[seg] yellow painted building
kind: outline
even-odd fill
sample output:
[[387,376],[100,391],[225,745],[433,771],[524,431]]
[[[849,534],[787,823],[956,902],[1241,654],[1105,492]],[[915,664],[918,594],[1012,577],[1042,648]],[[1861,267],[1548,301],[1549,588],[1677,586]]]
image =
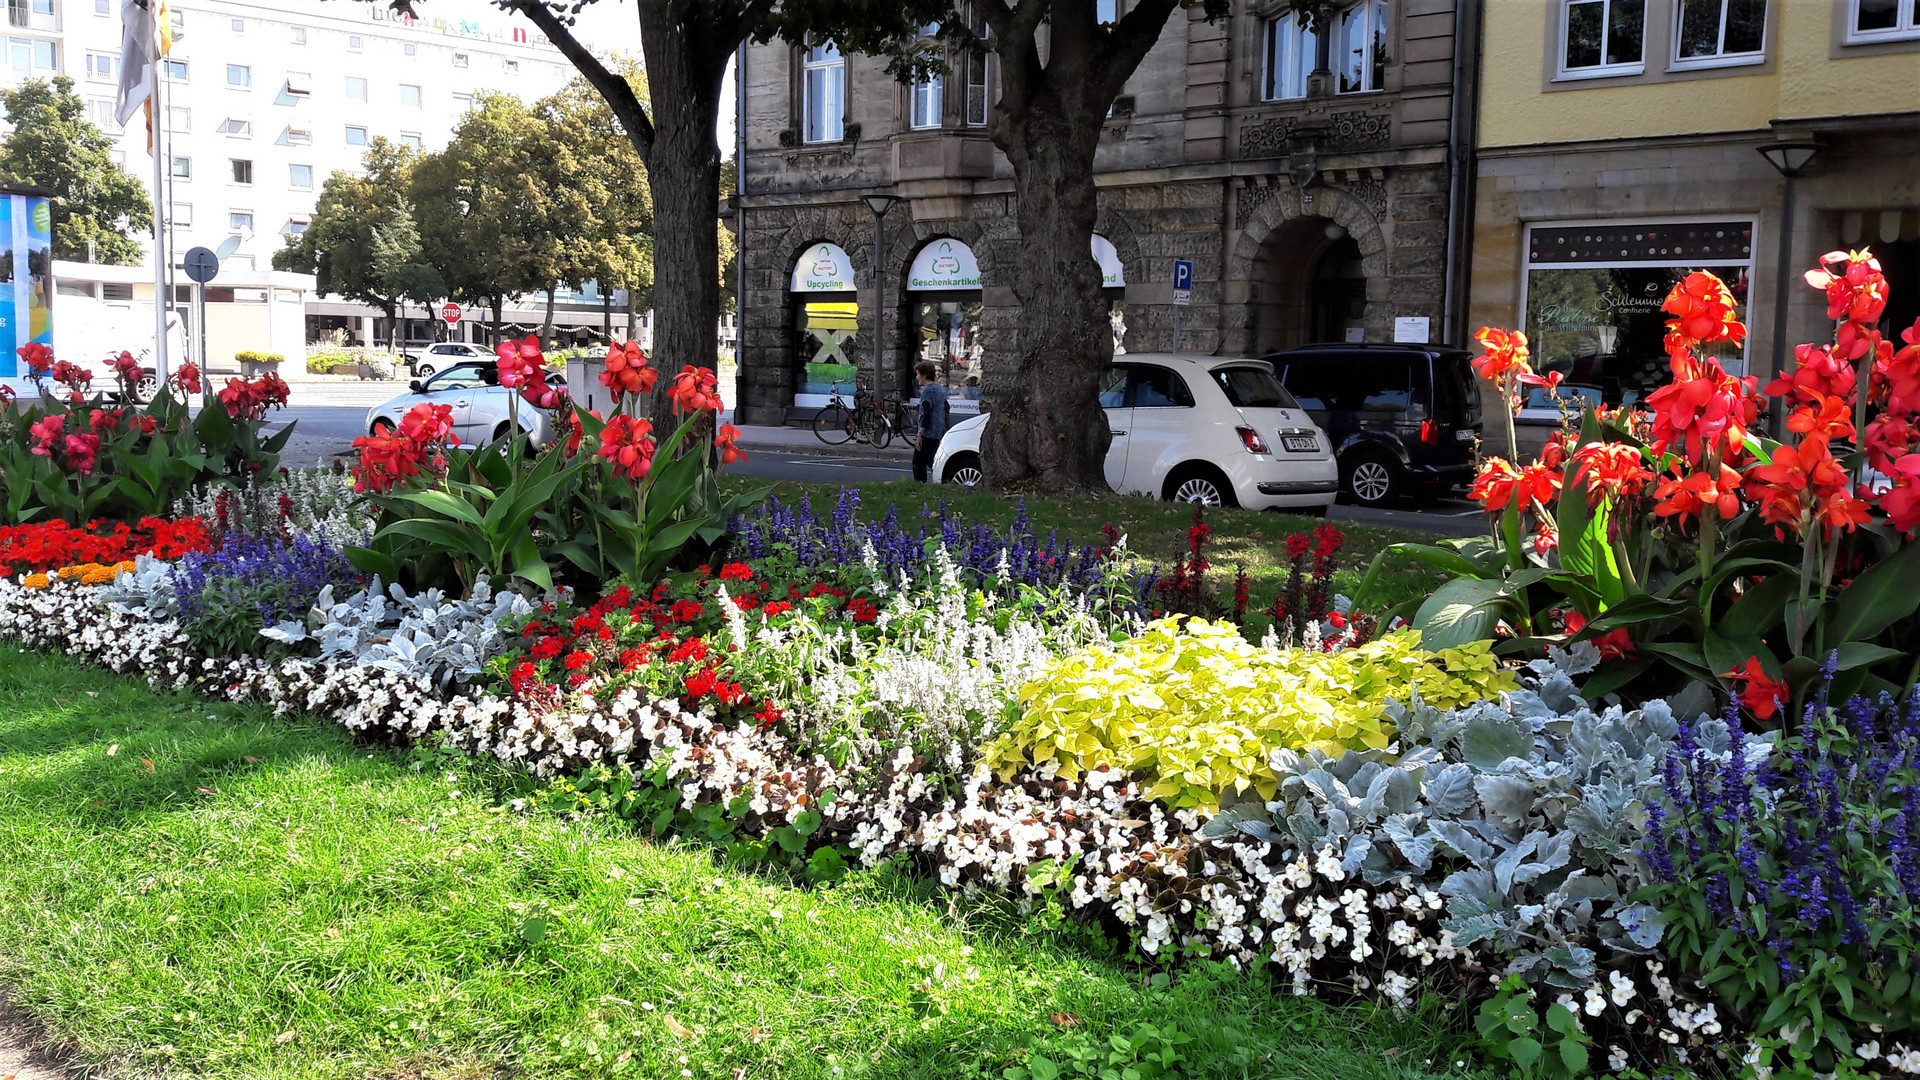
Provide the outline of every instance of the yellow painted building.
[[1536,355],[1589,397],[1630,401],[1665,379],[1658,305],[1670,283],[1692,268],[1714,269],[1745,297],[1752,338],[1745,352],[1724,357],[1729,366],[1767,377],[1796,343],[1828,337],[1823,301],[1798,277],[1823,251],[1869,245],[1882,256],[1896,289],[1888,324],[1895,331],[1920,319],[1920,0],[1487,0],[1480,51],[1469,325],[1522,326],[1534,338]]

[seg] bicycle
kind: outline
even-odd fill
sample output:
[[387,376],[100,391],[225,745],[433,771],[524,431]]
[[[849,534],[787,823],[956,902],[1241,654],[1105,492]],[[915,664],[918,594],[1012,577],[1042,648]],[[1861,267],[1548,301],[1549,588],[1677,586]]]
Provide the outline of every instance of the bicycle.
[[905,442],[911,443],[919,433],[919,402],[917,397],[890,403],[868,402],[856,419],[856,427],[864,426],[870,442],[877,448],[885,449],[896,434]]
[[851,440],[867,441],[868,432],[856,422],[866,402],[866,391],[862,388],[855,391],[854,404],[850,407],[843,396],[836,392],[831,395],[829,403],[815,414],[811,425],[816,435],[826,445],[841,445]]

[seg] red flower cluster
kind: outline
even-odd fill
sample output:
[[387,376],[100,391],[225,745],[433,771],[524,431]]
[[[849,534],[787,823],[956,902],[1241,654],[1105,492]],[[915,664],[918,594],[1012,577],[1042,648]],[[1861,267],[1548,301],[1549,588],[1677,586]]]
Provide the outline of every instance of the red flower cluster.
[[1721,674],[1736,684],[1738,697],[1757,719],[1766,720],[1774,716],[1790,699],[1790,691],[1784,682],[1768,675],[1759,659],[1750,657],[1742,665]]
[[598,454],[612,463],[614,470],[634,482],[645,478],[651,469],[656,445],[650,434],[653,426],[649,420],[633,418],[624,414],[616,414],[601,432]]
[[601,383],[618,394],[641,394],[652,390],[659,376],[658,370],[651,367],[644,352],[636,341],[615,342],[610,346],[605,362],[605,370],[598,376]]
[[189,553],[211,551],[214,545],[206,523],[198,518],[185,518],[174,521],[144,517],[135,526],[122,522],[95,521],[80,529],[59,520],[18,526],[0,526],[0,573],[7,576],[87,563],[111,565],[146,553],[162,559],[175,559]]
[[230,416],[235,419],[262,420],[270,408],[284,407],[289,399],[290,387],[275,373],[270,372],[250,380],[231,378],[217,396]]
[[496,348],[499,383],[505,388],[518,390],[523,400],[538,408],[549,409],[557,407],[564,394],[563,390],[548,383],[544,356],[537,336],[530,335],[523,339],[504,342]]
[[53,350],[49,345],[39,342],[31,342],[15,350],[28,369],[28,378],[36,380],[42,378],[53,365]]
[[203,387],[201,372],[197,366],[190,362],[185,362],[180,365],[169,378],[169,383],[185,394],[199,394]]
[[412,407],[403,418],[398,431],[385,430],[355,439],[353,447],[361,453],[353,472],[356,493],[385,494],[407,478],[422,474],[422,468],[446,445],[456,444],[459,440],[452,433],[451,406],[422,403]]
[[714,442],[715,447],[720,451],[722,465],[732,465],[747,459],[747,455],[736,445],[741,433],[738,428],[731,424],[720,424]]
[[[1633,657],[1635,650],[1626,628],[1621,627],[1589,639],[1598,648],[1603,659],[1619,659]],[[1582,632],[1588,624],[1586,618],[1577,611],[1568,611],[1564,617],[1565,632],[1572,636]]]
[[106,411],[94,408],[88,429],[71,432],[64,430],[68,414],[50,414],[29,426],[29,434],[33,441],[30,451],[33,455],[48,458],[66,471],[84,477],[92,474],[97,465],[97,457],[103,433],[112,431],[117,425],[124,410]]
[[1588,497],[1626,498],[1638,495],[1656,478],[1645,466],[1641,452],[1637,447],[1620,443],[1590,443],[1572,454],[1577,465],[1574,477],[1575,484],[1584,481]]
[[717,392],[717,376],[712,369],[685,365],[667,392],[676,412],[697,412],[708,409],[721,410],[724,406]]
[[1747,333],[1745,325],[1735,318],[1738,302],[1721,279],[1708,271],[1693,271],[1673,288],[1663,303],[1662,310],[1675,317],[1667,322],[1666,348],[1670,355],[1689,349],[1692,345],[1722,341],[1737,345],[1744,341]]
[[1845,321],[1867,326],[1878,323],[1888,302],[1888,285],[1880,263],[1868,250],[1847,252],[1831,251],[1820,257],[1821,267],[1806,272],[1805,279],[1810,286],[1826,291],[1828,302],[1827,316],[1830,320]]
[[111,363],[116,376],[124,388],[130,390],[137,386],[144,374],[142,367],[129,351],[124,351]]
[[1487,351],[1473,361],[1474,368],[1481,377],[1498,384],[1510,375],[1531,375],[1529,343],[1524,331],[1510,331],[1488,326],[1477,331],[1473,336]]
[[1510,507],[1524,513],[1536,504],[1545,505],[1555,500],[1562,485],[1560,472],[1541,463],[1517,469],[1503,458],[1490,457],[1468,492],[1468,497],[1481,502],[1488,514],[1503,512]]

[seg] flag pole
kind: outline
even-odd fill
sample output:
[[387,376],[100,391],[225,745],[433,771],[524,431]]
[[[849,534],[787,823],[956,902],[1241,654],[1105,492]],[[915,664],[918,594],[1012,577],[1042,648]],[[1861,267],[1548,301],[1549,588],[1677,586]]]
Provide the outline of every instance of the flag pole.
[[167,309],[171,298],[168,294],[168,261],[166,237],[166,208],[164,198],[164,181],[167,164],[164,152],[164,114],[159,102],[162,63],[157,60],[151,67],[149,95],[149,114],[151,118],[152,154],[154,165],[154,189],[155,337],[154,364],[158,380],[163,386],[170,375],[168,360]]

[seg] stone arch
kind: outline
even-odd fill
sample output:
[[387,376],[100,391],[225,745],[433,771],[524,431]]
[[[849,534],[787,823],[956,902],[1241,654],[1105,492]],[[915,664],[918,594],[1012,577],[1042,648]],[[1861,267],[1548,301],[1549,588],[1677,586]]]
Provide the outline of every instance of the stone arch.
[[[1315,274],[1325,254],[1350,238],[1358,250],[1360,271],[1366,280],[1363,324],[1370,338],[1385,338],[1392,326],[1387,238],[1379,217],[1361,199],[1341,189],[1281,187],[1252,214],[1230,252],[1227,267],[1228,280],[1246,283],[1244,325],[1229,351],[1261,352],[1304,344]],[[1331,225],[1345,231],[1342,235],[1328,236]]]

